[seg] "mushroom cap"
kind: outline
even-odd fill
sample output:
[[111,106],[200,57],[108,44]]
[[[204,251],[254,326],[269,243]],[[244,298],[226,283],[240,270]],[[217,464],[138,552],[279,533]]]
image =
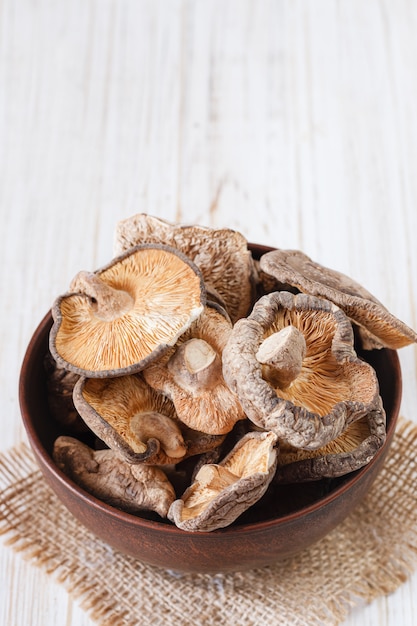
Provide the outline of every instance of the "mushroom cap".
[[271,432],[250,432],[240,439],[228,455],[219,464],[204,465],[200,468],[191,486],[187,488],[181,498],[174,501],[168,512],[168,518],[180,528],[189,531],[212,531],[229,525],[263,496],[274,476],[277,460],[276,448],[277,436]]
[[[351,423],[379,405],[380,400],[377,376],[373,368],[367,363],[358,358],[353,346],[353,330],[349,319],[336,305],[323,299],[303,294],[296,295],[283,291],[264,295],[255,305],[250,316],[237,322],[223,351],[223,373],[226,382],[237,395],[249,419],[262,428],[275,432],[280,438],[294,446],[312,449],[320,447],[337,437]],[[299,374],[289,385],[282,388],[271,378],[264,365],[257,360],[256,355],[265,338],[290,324],[294,325],[304,336],[306,347]]]
[[335,439],[321,448],[314,450],[297,449],[290,446],[281,445],[277,463],[278,468],[274,479],[275,483],[297,483],[341,476],[361,468],[369,463],[384,443],[386,438],[386,417],[382,404],[379,410],[370,411],[366,416],[350,424],[344,432]]
[[165,220],[142,213],[140,213],[117,223],[114,246],[114,254],[119,254],[138,244],[146,242],[167,244],[180,250],[196,264],[202,272],[208,293],[216,295],[216,299],[228,312],[233,322],[246,315],[252,303],[255,293],[255,271],[254,262],[245,237],[237,231],[230,229],[216,229],[204,226],[173,224]]
[[108,449],[95,451],[85,444],[72,437],[60,436],[55,441],[53,451],[53,458],[62,471],[81,487],[99,499],[111,505],[131,513],[135,514],[148,510],[158,513],[161,517],[165,518],[171,504],[175,499],[175,491],[164,472],[157,467],[141,465],[131,465],[122,460],[113,450]]
[[363,287],[351,278],[335,270],[330,269],[315,262],[305,254],[297,250],[281,250],[277,249],[266,253],[259,259],[260,268],[280,283],[290,285],[305,293],[327,299],[339,306],[358,327],[358,332],[365,349],[369,349],[385,347],[396,349],[409,345],[417,341],[417,333],[390,313],[376,298]]
[[[144,378],[150,386],[168,396],[174,404],[179,419],[191,428],[208,434],[219,435],[229,433],[237,421],[245,418],[245,414],[237,396],[228,386],[223,379],[221,361],[222,353],[232,329],[231,321],[221,308],[209,302],[201,315],[178,340],[176,345],[168,351],[158,360],[143,371]],[[206,352],[210,362],[208,368],[193,371],[187,369],[185,349],[193,342],[204,344],[197,352],[196,360]]]
[[[134,373],[142,369],[159,356],[171,345],[175,344],[178,338],[201,313],[205,303],[205,291],[202,276],[197,267],[179,251],[168,246],[144,244],[115,259],[108,265],[92,274],[93,279],[104,285],[117,298],[119,293],[126,294],[132,303],[131,308],[124,308],[119,316],[113,314],[110,319],[98,314],[96,297],[88,293],[74,292],[65,294],[57,299],[52,308],[54,322],[50,335],[50,350],[58,364],[85,377],[111,377]],[[80,289],[84,288],[81,281],[74,280],[74,284]]]
[[151,388],[137,375],[128,375],[122,377],[99,379],[81,377],[74,387],[73,397],[76,408],[87,425],[101,440],[129,463],[141,463],[166,464],[176,462],[186,454],[186,448],[176,415],[175,409],[171,401]]

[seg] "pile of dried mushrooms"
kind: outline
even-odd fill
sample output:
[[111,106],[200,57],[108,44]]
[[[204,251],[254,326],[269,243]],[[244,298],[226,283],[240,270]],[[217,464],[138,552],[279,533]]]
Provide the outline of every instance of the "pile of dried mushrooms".
[[[396,349],[417,341],[417,334],[387,311],[371,294],[348,277],[317,264],[300,251],[273,250],[254,260],[245,237],[234,230],[178,225],[140,213],[117,224],[113,260],[101,270],[77,273],[65,294],[57,298],[52,307],[53,325],[50,334],[50,352],[45,361],[51,414],[66,430],[55,441],[53,453],[56,463],[76,483],[105,502],[134,514],[150,510],[186,531],[209,531],[228,526],[265,494],[271,484],[291,484],[341,476],[362,467],[372,459],[385,440],[385,413],[374,368],[356,354],[356,341],[366,350],[386,347]],[[94,434],[94,445],[85,444],[85,433]]]

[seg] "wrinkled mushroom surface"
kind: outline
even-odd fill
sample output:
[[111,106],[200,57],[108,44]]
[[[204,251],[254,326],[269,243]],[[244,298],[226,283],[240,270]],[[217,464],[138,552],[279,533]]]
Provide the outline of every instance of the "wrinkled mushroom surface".
[[106,267],[93,273],[82,272],[75,277],[71,286],[72,292],[58,298],[52,308],[54,323],[50,335],[50,350],[56,361],[65,368],[87,377],[105,377],[129,374],[139,371],[164,352],[170,345],[174,345],[178,338],[201,313],[205,303],[205,292],[201,274],[197,267],[179,251],[165,246],[144,244],[115,259]]
[[274,475],[276,467],[276,452],[275,448],[277,437],[271,432],[250,432],[242,438],[224,460],[217,464],[203,465],[196,474],[193,484],[171,505],[167,517],[180,528],[189,531],[212,531],[229,525],[264,495]]
[[211,299],[225,307],[233,322],[246,315],[252,303],[255,291],[255,274],[254,263],[245,238],[242,234],[231,229],[217,229],[194,225],[173,224],[163,219],[140,213],[119,222],[116,228],[114,248],[115,254],[123,253],[133,246],[146,242],[167,244],[180,250],[200,268],[206,285],[207,292]]
[[168,396],[174,404],[179,419],[191,428],[213,435],[221,435],[230,432],[237,421],[246,417],[237,396],[225,383],[222,371],[222,352],[233,327],[229,319],[219,306],[210,305],[205,307],[204,312],[179,339],[175,347],[166,352],[164,356],[143,371],[144,378],[150,386]]
[[[335,305],[323,299],[303,294],[292,294],[284,291],[269,294],[261,298],[255,305],[249,317],[238,321],[235,325],[223,353],[223,372],[225,380],[238,397],[249,419],[262,428],[273,431],[286,442],[296,447],[312,449],[321,447],[341,434],[349,424],[380,405],[379,388],[375,371],[369,364],[358,358],[353,346],[353,332],[351,323],[344,313]],[[298,335],[302,335],[306,347],[301,341],[297,351],[296,365],[291,355],[289,366],[295,377],[290,382],[285,366],[285,358],[275,370],[272,362],[266,363],[258,360],[257,355],[264,341],[273,335],[282,332],[289,325],[294,326]],[[286,343],[281,341],[279,350],[285,351]]]
[[154,511],[165,519],[170,506],[175,499],[175,491],[163,471],[153,466],[139,465],[132,465],[125,462],[113,451],[108,449],[95,451],[85,444],[72,437],[60,436],[55,442],[53,450],[53,458],[62,471],[78,485],[99,499],[111,505],[131,513],[136,514],[145,510]]
[[344,432],[335,439],[321,448],[314,450],[306,450],[283,445],[280,448],[280,452],[277,463],[278,467],[274,480],[277,483],[296,483],[342,476],[356,470],[368,464],[385,442],[386,436],[386,424],[385,411],[382,407],[378,410],[370,411],[366,416],[350,424]]
[[279,283],[286,283],[305,293],[322,297],[333,302],[343,309],[347,316],[358,325],[358,333],[361,338],[364,349],[369,349],[385,347],[396,349],[409,345],[417,341],[417,333],[390,313],[378,300],[363,287],[351,278],[341,273],[318,264],[305,254],[297,250],[274,250],[264,254],[260,259],[259,263],[262,271],[271,276]]

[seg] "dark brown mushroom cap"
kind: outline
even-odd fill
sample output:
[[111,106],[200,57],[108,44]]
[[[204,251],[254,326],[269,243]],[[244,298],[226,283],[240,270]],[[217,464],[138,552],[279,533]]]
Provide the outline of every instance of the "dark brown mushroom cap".
[[241,439],[223,461],[217,464],[203,465],[199,470],[192,485],[171,505],[167,517],[180,528],[187,531],[212,531],[229,525],[264,495],[274,475],[276,468],[276,436],[271,432],[250,432]]
[[[275,432],[279,438],[294,446],[312,449],[321,447],[341,434],[349,424],[380,405],[379,388],[376,373],[370,365],[358,358],[353,346],[353,330],[349,319],[337,306],[323,299],[303,294],[296,295],[284,291],[272,293],[263,297],[256,303],[250,317],[236,322],[223,353],[223,372],[226,382],[237,395],[249,419],[262,428]],[[288,385],[282,387],[271,377],[268,369],[256,357],[259,347],[268,336],[283,329],[288,325],[294,325],[304,336],[306,348],[299,375]]]
[[255,292],[255,271],[253,259],[246,239],[242,234],[231,229],[217,229],[203,226],[174,224],[162,219],[141,213],[119,222],[116,228],[114,250],[115,254],[123,253],[138,244],[145,242],[166,244],[180,250],[200,268],[209,294],[217,294],[214,299],[225,307],[233,322],[246,315],[252,303]]
[[322,297],[333,302],[343,310],[350,319],[358,325],[358,331],[365,349],[369,349],[385,347],[396,349],[409,345],[417,341],[417,333],[395,317],[370,293],[354,280],[339,272],[320,265],[299,250],[274,250],[263,255],[259,262],[261,269],[280,283],[291,285],[302,292],[312,295]]
[[350,424],[341,435],[321,448],[314,450],[297,449],[290,446],[281,446],[277,462],[277,471],[273,482],[283,484],[312,481],[327,478],[338,477],[359,469],[370,462],[386,440],[386,417],[382,404],[379,410],[370,411],[366,416]]
[[169,350],[158,360],[143,371],[144,378],[150,386],[168,396],[174,404],[179,419],[192,429],[214,435],[221,435],[230,432],[237,421],[246,417],[237,396],[225,383],[222,372],[222,352],[232,330],[232,323],[221,307],[208,303],[203,313],[179,339],[174,347]]
[[141,370],[176,342],[178,338],[201,313],[205,303],[205,291],[202,276],[197,267],[178,250],[166,246],[144,244],[113,260],[109,265],[93,273],[80,273],[73,281],[74,292],[63,295],[56,300],[52,309],[54,322],[50,335],[50,350],[56,361],[65,368],[87,377],[111,377],[134,373]]
[[146,510],[154,511],[165,519],[169,508],[176,496],[174,489],[163,471],[157,467],[142,465],[132,465],[122,460],[114,451],[109,449],[94,451],[85,444],[72,437],[61,436],[54,442],[53,457],[58,466],[68,477],[85,490],[99,499],[111,505],[136,515]]

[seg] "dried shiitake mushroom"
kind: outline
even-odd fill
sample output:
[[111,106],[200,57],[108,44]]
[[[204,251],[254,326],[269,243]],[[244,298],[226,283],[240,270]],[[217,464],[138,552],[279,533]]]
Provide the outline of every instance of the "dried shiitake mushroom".
[[168,512],[168,518],[180,528],[189,531],[212,531],[229,525],[264,495],[275,473],[277,460],[276,446],[277,438],[273,432],[250,432],[241,439],[227,456],[219,464],[203,465],[196,475],[193,483],[184,493],[181,498],[173,502]]
[[385,412],[381,403],[381,408],[370,412],[365,416],[350,424],[344,432],[335,439],[321,448],[314,450],[307,450],[281,444],[277,462],[278,467],[273,483],[294,483],[311,481],[342,476],[358,469],[368,464],[385,442],[386,438],[386,419]]
[[124,462],[113,450],[105,449],[96,451],[75,438],[66,436],[59,436],[55,441],[53,451],[53,457],[59,468],[78,485],[99,499],[113,506],[134,514],[140,513],[145,510],[154,511],[165,519],[170,506],[176,497],[174,489],[163,471],[157,467],[146,465],[134,465]]
[[166,246],[144,244],[115,259],[106,267],[95,272],[80,272],[71,283],[71,292],[58,298],[52,308],[54,323],[50,335],[50,351],[59,365],[80,375],[92,378],[118,376],[133,373],[142,369],[164,352],[170,345],[174,345],[178,338],[203,311],[205,302],[205,290],[200,272],[196,266],[179,251]]
[[73,395],[74,403],[85,422],[98,437],[128,462],[133,463],[145,462],[156,464],[171,463],[183,458],[187,450],[178,422],[174,406],[169,399],[155,392],[137,375],[129,375],[115,378],[99,379],[81,377],[75,386]]
[[385,347],[397,349],[417,342],[417,333],[395,317],[371,294],[353,279],[341,273],[323,266],[315,262],[301,251],[295,250],[281,250],[277,249],[266,253],[260,259],[259,263],[262,271],[271,276],[280,283],[285,283],[295,287],[302,292],[321,297],[333,302],[343,310],[346,314],[358,327],[358,333],[361,338],[364,350]]
[[[358,358],[353,346],[353,330],[349,319],[337,306],[323,299],[303,294],[294,294],[285,291],[271,293],[258,300],[249,316],[236,322],[223,352],[223,372],[225,380],[238,397],[249,419],[262,428],[275,432],[279,438],[294,446],[309,449],[319,448],[339,436],[348,425],[379,406],[380,401],[378,381],[374,369],[366,362]],[[287,326],[293,326],[295,331],[289,332]]]
[[246,240],[242,234],[231,229],[218,229],[194,225],[190,226],[171,223],[163,219],[140,213],[119,222],[116,228],[114,248],[115,254],[123,253],[134,246],[145,242],[166,244],[180,250],[198,266],[202,273],[209,298],[224,306],[233,322],[247,314],[255,295],[255,272],[253,259]]
[[142,463],[164,465],[177,463],[184,458],[212,450],[223,442],[224,437],[204,434],[186,427],[178,418],[173,403],[165,396],[152,389],[138,374],[106,379],[89,379],[81,377],[75,386],[73,396],[75,405],[87,425],[101,440],[129,463]]
[[149,385],[166,395],[172,400],[180,420],[193,429],[213,435],[227,434],[237,421],[245,418],[245,414],[237,396],[225,383],[222,372],[222,352],[233,327],[230,320],[221,307],[209,303],[202,314],[178,340],[174,348],[172,348],[162,357],[143,371],[143,376]]

